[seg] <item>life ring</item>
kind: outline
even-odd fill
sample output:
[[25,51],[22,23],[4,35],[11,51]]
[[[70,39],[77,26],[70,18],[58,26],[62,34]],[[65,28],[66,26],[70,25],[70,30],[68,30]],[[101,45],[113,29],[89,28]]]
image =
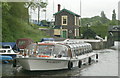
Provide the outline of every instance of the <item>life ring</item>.
[[92,61],[91,57],[89,57],[88,60],[89,65],[91,65],[91,61]]
[[79,60],[78,65],[79,68],[81,68],[82,64],[82,62],[83,61]]
[[70,61],[68,61],[68,68],[70,71],[73,67],[73,63]]

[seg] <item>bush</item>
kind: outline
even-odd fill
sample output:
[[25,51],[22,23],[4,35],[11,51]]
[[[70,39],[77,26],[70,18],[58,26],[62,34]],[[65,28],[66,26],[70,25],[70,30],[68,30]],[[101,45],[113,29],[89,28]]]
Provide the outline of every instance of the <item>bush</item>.
[[[28,24],[28,20],[27,22],[28,19],[26,19],[28,15],[27,10],[24,6],[23,8],[24,5],[25,4],[20,2],[16,3],[12,2],[14,3],[8,3],[8,5],[6,6],[12,7],[8,10],[5,9],[6,7],[1,8],[5,11],[3,12],[2,10],[2,16],[3,14],[2,19],[2,42],[14,42],[17,40],[15,39],[22,38],[30,38],[34,40],[35,41],[37,41],[44,37],[50,37],[44,33],[45,32],[39,30],[38,28],[40,27],[36,25],[32,25]],[[23,16],[26,15],[26,17]]]

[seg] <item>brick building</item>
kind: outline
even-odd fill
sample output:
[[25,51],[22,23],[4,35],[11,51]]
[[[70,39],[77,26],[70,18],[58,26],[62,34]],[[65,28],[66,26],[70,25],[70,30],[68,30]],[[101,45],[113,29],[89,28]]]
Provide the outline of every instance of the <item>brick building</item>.
[[58,12],[54,14],[55,18],[55,22],[54,33],[55,36],[66,38],[75,38],[80,36],[80,19],[79,21],[80,15],[77,14],[69,10],[65,9],[60,10],[60,6],[58,3]]

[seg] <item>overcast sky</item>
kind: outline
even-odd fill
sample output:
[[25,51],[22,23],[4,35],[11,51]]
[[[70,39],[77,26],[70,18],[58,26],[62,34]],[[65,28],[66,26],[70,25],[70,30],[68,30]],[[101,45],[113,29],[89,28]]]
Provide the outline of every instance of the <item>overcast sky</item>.
[[118,18],[120,21],[120,0],[118,6],[119,7],[118,10]]
[[[118,18],[118,3],[120,0],[81,0],[81,16],[82,18],[89,17],[89,18],[95,16],[99,15],[100,16],[101,11],[104,11],[106,15],[107,18],[112,19],[112,13],[113,9],[115,9],[117,16],[117,20]],[[53,17],[53,13],[56,13],[57,11],[57,5],[59,4],[61,5],[61,9],[65,8],[66,9],[70,10],[75,13],[80,15],[80,0],[48,0],[47,13],[47,18],[46,18],[47,20],[51,20]],[[34,12],[32,12],[32,19],[37,19],[37,10]],[[41,13],[40,18],[42,20],[44,20],[45,18],[45,13],[43,13],[45,12]]]

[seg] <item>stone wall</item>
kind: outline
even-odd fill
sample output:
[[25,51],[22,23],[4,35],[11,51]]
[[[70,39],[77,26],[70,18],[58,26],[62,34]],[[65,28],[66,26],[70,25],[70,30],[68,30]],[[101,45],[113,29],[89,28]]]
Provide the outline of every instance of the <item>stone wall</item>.
[[106,41],[102,41],[98,42],[87,42],[90,43],[92,46],[93,50],[97,50],[109,48],[113,46],[114,46],[114,41],[110,40]]

